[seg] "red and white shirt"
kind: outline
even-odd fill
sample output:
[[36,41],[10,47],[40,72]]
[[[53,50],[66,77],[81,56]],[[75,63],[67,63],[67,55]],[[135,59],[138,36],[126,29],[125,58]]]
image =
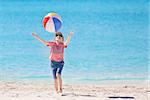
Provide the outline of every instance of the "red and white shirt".
[[59,62],[63,60],[64,60],[64,48],[68,48],[66,47],[68,46],[63,43],[61,43],[57,44],[56,42],[48,42],[48,45],[47,46],[51,47],[50,56],[49,55],[50,60],[54,61]]

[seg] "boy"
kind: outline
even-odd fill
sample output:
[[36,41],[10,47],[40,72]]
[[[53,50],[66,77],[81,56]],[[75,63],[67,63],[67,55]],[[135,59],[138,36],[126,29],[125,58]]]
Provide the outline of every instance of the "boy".
[[54,80],[54,86],[57,94],[58,93],[62,93],[62,81],[61,74],[64,64],[64,48],[68,48],[67,47],[70,42],[71,38],[72,37],[74,33],[72,32],[70,32],[70,33],[66,41],[67,42],[64,42],[64,38],[62,33],[60,32],[56,32],[55,36],[55,40],[50,42],[44,40],[37,35],[38,34],[32,33],[32,34],[34,37],[43,43],[47,46],[51,47],[50,57],[49,57],[51,61],[51,66],[53,74]]

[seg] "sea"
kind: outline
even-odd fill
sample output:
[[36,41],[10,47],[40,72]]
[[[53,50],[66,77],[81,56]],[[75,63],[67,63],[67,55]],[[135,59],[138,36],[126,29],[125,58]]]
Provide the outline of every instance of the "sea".
[[20,81],[29,80],[44,80],[49,82],[53,81],[53,78],[50,63],[49,57],[50,53],[50,48],[44,45],[32,36],[32,32],[36,32],[40,37],[47,41],[53,41],[55,35],[46,31],[43,27],[43,20],[44,16],[51,12],[56,12],[62,19],[62,27],[60,30],[63,34],[66,41],[68,34],[72,31],[74,32],[74,36],[73,36],[69,45],[65,50],[64,67],[62,72],[62,76],[64,83],[100,83],[104,81],[115,80],[127,81],[145,80],[150,79],[148,76],[150,72],[149,69],[149,40],[149,0],[0,0],[0,81],[7,80],[22,80]]

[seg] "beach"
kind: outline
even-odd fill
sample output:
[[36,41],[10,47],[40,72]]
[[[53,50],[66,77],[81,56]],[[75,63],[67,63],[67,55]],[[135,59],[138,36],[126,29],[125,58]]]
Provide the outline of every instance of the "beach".
[[[150,80],[149,56],[149,17],[149,0],[0,0],[0,23],[0,73],[0,100],[148,100],[148,96],[150,96],[150,88],[146,80]],[[55,37],[55,34],[46,31],[43,26],[43,17],[52,12],[56,12],[62,19],[62,27],[59,31],[63,33],[65,42],[70,31],[74,31],[74,35],[70,43],[65,50],[64,61],[65,62],[62,73],[63,81],[63,95],[61,96],[54,93],[53,75],[51,69],[51,62],[49,59],[51,49],[38,41],[32,36],[32,32],[36,32],[40,37],[47,41],[53,41]]]
[[0,94],[1,100],[148,100],[148,96],[150,96],[150,88],[148,88],[148,82],[146,81],[132,81],[109,81],[103,82],[100,84],[64,84],[63,87],[63,92],[62,96],[57,94],[54,92],[54,88],[52,83],[40,82],[35,82],[37,81],[31,82],[27,82],[20,81],[16,82],[0,82]]

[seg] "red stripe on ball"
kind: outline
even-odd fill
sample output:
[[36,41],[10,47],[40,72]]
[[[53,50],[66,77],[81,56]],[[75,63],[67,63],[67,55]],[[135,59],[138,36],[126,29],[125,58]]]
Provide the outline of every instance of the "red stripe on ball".
[[46,25],[48,21],[50,18],[51,17],[45,17],[43,21],[44,28],[46,28]]

